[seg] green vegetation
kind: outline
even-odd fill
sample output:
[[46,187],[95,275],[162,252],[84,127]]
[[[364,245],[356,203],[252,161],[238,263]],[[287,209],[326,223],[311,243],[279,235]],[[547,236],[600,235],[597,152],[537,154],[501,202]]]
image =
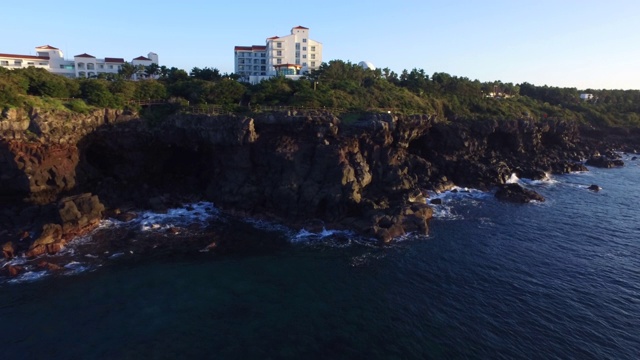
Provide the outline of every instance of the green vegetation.
[[[200,109],[215,106],[225,112],[259,111],[276,106],[339,109],[344,113],[361,113],[369,111],[385,111],[434,114],[443,119],[528,119],[535,120],[548,117],[574,120],[599,126],[640,126],[640,90],[604,90],[565,88],[496,82],[482,82],[438,72],[428,76],[422,69],[404,70],[400,75],[388,69],[368,70],[348,62],[335,60],[323,64],[319,69],[297,81],[278,77],[253,85],[237,82],[234,74],[222,74],[215,68],[194,68],[189,72],[173,67],[160,66],[136,67],[125,63],[119,74],[102,75],[95,79],[69,79],[35,68],[12,70],[0,69],[0,108],[19,107],[44,107],[86,113],[93,107],[132,108],[152,99],[170,102],[172,109],[188,106]],[[580,99],[580,93],[591,93],[594,97],[586,102]],[[135,76],[148,78],[136,81],[129,80]],[[164,117],[159,114],[148,114],[155,119]]]

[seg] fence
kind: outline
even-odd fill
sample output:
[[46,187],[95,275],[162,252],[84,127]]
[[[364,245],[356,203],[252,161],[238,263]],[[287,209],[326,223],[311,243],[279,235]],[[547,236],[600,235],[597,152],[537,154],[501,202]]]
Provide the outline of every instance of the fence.
[[[355,113],[379,113],[414,114],[422,112],[414,112],[406,109],[392,108],[355,108],[349,109],[345,108],[323,107],[282,106],[270,105],[233,106],[211,105],[188,105],[179,107],[181,112],[191,114],[214,115],[221,115],[239,113],[248,113],[253,114],[258,113],[281,112],[326,112],[334,114]],[[165,99],[146,99],[144,100],[129,100],[126,104],[134,106],[142,107],[158,105],[173,104]],[[69,102],[77,100],[85,100],[80,98],[55,98],[63,102]]]

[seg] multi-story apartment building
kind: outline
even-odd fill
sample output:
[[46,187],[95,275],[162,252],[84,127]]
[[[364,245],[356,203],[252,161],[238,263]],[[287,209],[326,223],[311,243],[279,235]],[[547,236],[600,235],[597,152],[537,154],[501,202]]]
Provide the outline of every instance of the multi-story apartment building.
[[274,36],[266,39],[266,45],[240,46],[235,46],[234,50],[235,56],[235,73],[240,76],[241,81],[256,83],[274,76],[281,75],[295,79],[318,68],[322,62],[322,43],[309,39],[309,28],[298,26],[291,29],[291,34],[283,37]]
[[[117,58],[107,57],[100,59],[86,53],[74,56],[73,60],[68,60],[64,58],[63,52],[59,49],[49,45],[35,47],[36,55],[28,55],[6,54],[0,53],[0,67],[15,69],[29,67],[43,68],[53,73],[73,78],[89,78],[94,77],[101,73],[108,73],[117,74],[121,67],[126,61],[122,58]],[[131,61],[131,65],[142,65],[147,66],[153,63],[158,64],[158,55],[152,52],[147,57],[141,56],[136,58]]]

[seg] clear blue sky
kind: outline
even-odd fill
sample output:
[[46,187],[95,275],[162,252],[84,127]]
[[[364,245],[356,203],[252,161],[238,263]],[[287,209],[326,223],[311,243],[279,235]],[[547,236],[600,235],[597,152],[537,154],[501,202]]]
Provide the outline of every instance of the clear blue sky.
[[442,72],[484,81],[501,80],[505,82],[601,89],[640,89],[640,0],[510,0],[488,0],[446,1],[442,0],[350,1],[315,1],[318,6],[302,1],[193,1],[167,2],[163,1],[111,0],[102,2],[72,1],[38,1],[6,1],[0,5],[3,29],[0,53],[33,54],[35,46],[48,44],[61,48],[67,57],[86,52],[99,58],[122,57],[128,60],[151,51],[158,53],[161,65],[174,66],[188,71],[194,67],[214,67],[224,72],[233,72],[233,46],[238,45],[264,45],[266,37],[287,35],[292,27],[299,25],[310,27],[310,38],[324,43],[323,61],[338,59],[354,62],[368,60],[378,67],[387,67],[399,73],[404,69],[420,68],[429,73]]

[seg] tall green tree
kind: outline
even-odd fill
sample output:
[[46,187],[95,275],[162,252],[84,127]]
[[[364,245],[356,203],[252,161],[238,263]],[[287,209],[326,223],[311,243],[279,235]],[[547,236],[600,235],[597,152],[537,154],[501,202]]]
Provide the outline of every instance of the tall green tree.
[[125,63],[121,65],[120,69],[118,70],[118,74],[122,76],[123,78],[128,80],[132,79],[135,74],[137,73],[138,69],[137,67],[130,63]]

